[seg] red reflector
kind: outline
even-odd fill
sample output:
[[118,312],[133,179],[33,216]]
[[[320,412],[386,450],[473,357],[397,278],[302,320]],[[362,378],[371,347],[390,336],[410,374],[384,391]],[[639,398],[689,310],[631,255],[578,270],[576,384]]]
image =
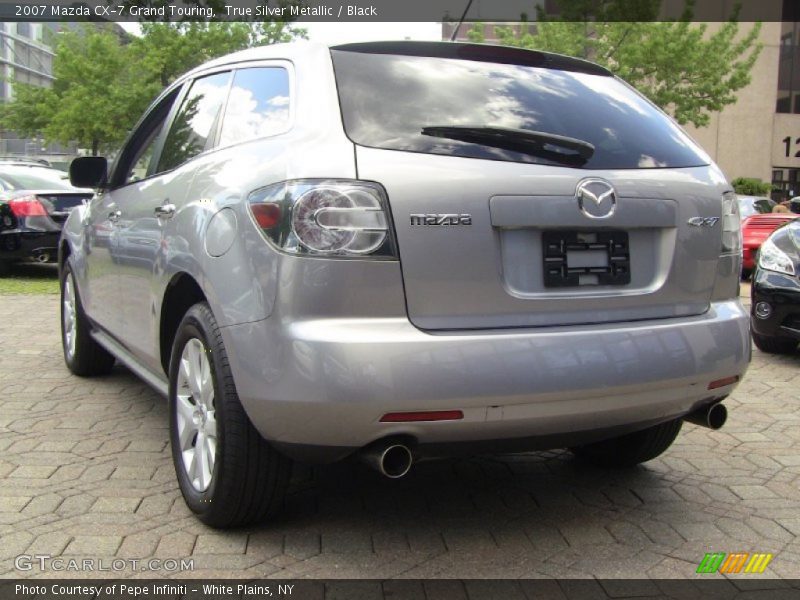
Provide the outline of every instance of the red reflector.
[[272,203],[252,203],[250,207],[256,221],[260,228],[265,229],[269,229],[275,227],[281,221],[281,208],[278,204]]
[[739,376],[737,375],[736,375],[713,381],[709,384],[707,389],[711,390],[733,384],[739,381]]
[[463,419],[463,412],[460,410],[449,410],[447,411],[432,411],[404,412],[386,413],[380,420],[380,422],[408,422],[458,420]]
[[44,207],[36,197],[31,195],[8,200],[9,207],[14,215],[18,217],[41,216],[46,216],[47,213]]

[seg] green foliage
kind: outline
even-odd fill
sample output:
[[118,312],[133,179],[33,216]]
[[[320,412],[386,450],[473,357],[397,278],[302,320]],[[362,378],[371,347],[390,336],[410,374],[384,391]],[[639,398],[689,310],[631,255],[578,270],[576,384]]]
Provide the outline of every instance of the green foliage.
[[740,177],[733,180],[732,183],[734,189],[737,194],[753,196],[768,196],[772,190],[772,185],[757,178],[748,178]]
[[[751,82],[750,72],[762,48],[758,41],[761,25],[757,24],[746,32],[741,32],[735,16],[712,32],[706,23],[691,23],[693,2],[686,0],[683,16],[677,21],[653,22],[658,16],[660,0],[560,0],[561,20],[553,20],[538,9],[536,25],[522,26],[517,30],[511,27],[498,27],[495,32],[502,44],[549,51],[584,58],[599,63],[635,87],[653,102],[672,114],[680,124],[708,125],[711,114],[736,101],[736,92]],[[483,41],[482,27],[479,23],[469,34],[472,41]]]
[[49,142],[76,142],[82,147],[91,148],[93,154],[118,147],[150,102],[168,85],[184,72],[210,59],[250,47],[286,41],[305,34],[305,30],[293,28],[287,22],[242,23],[187,23],[142,23],[142,36],[125,43],[114,32],[86,26],[82,31],[66,31],[58,34],[53,65],[54,83],[52,88],[42,88],[19,82],[14,82],[14,99],[0,109],[0,125],[28,136],[41,135]]

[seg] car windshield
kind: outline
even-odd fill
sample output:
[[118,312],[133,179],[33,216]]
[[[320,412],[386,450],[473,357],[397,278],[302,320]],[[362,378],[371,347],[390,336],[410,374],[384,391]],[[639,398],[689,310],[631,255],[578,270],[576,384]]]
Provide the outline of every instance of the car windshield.
[[[351,140],[363,146],[423,153],[563,166],[565,162],[553,153],[523,151],[508,144],[466,135],[463,131],[516,130],[522,135],[542,137],[548,135],[576,140],[594,148],[593,155],[578,166],[585,169],[627,169],[700,166],[710,163],[709,158],[675,123],[625,83],[611,75],[493,61],[492,56],[469,59],[389,54],[333,49],[332,54],[345,130]],[[461,129],[459,134],[430,135],[431,130],[452,130]],[[482,53],[494,52],[483,47]]]
[[74,190],[69,181],[69,177],[67,173],[54,169],[32,167],[0,168],[0,184],[7,190]]
[[771,213],[773,208],[777,204],[773,201],[766,198],[744,197],[739,197],[740,216],[743,218],[757,214],[764,214]]

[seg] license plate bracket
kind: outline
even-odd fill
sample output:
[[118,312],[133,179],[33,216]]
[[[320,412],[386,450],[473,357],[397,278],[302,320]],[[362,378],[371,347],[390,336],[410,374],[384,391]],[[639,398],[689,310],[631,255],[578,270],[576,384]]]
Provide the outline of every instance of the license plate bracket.
[[630,256],[628,231],[568,231],[554,230],[542,232],[545,287],[577,287],[591,285],[625,285],[630,283]]

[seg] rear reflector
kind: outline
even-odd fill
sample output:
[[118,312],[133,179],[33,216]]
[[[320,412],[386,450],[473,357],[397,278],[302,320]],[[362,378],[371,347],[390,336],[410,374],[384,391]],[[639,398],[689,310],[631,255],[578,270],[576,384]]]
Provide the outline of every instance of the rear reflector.
[[437,421],[456,420],[464,419],[462,410],[450,410],[448,411],[429,411],[407,412],[397,412],[385,414],[379,421],[392,423],[403,422]]
[[739,381],[739,376],[737,375],[736,375],[713,381],[709,384],[707,389],[711,390],[733,384]]

